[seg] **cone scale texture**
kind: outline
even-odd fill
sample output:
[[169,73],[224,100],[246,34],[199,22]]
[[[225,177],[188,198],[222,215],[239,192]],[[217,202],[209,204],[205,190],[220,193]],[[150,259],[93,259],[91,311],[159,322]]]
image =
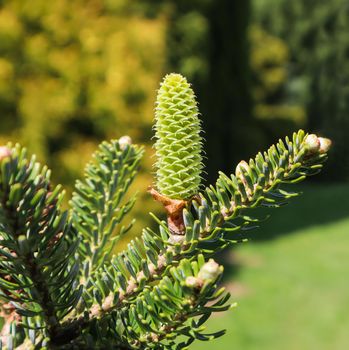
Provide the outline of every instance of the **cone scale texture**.
[[155,165],[156,169],[156,187],[159,193],[172,199],[188,200],[199,191],[203,166],[202,161],[202,154],[201,122],[198,116],[199,113],[194,93],[190,85],[184,77],[179,74],[172,73],[166,76],[161,84],[157,97],[155,112],[155,133],[156,141],[155,145],[157,161]]

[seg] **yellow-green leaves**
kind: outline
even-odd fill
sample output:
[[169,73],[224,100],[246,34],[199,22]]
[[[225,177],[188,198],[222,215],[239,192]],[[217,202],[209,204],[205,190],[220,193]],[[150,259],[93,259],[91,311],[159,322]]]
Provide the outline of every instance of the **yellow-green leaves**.
[[198,117],[199,113],[194,93],[186,79],[179,74],[172,73],[166,76],[161,84],[156,101],[155,120],[156,141],[155,145],[157,160],[156,165],[156,186],[158,191],[163,195],[167,196],[172,199],[188,199],[198,193],[201,180],[201,174],[203,166],[202,161],[202,139],[200,135],[201,129],[201,123]]

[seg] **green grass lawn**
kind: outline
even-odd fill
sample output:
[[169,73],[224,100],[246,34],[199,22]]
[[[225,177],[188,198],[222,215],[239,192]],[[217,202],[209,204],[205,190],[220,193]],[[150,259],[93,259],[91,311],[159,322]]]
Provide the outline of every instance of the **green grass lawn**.
[[228,253],[225,284],[232,294],[232,301],[238,301],[238,307],[224,314],[215,314],[207,324],[208,332],[227,328],[227,334],[221,338],[208,342],[196,342],[189,349],[282,350],[336,350],[349,349],[349,184],[346,185],[309,185],[302,188],[304,195],[292,200],[290,205],[277,209],[269,210],[273,216],[261,225],[259,229],[250,234],[250,242],[238,246]]

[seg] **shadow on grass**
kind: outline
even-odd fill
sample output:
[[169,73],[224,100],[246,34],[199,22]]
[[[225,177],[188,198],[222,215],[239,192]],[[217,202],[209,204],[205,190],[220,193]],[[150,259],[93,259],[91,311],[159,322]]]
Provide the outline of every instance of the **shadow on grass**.
[[270,218],[260,223],[257,229],[249,231],[246,236],[251,242],[255,242],[273,239],[282,235],[289,234],[302,229],[313,226],[323,225],[349,217],[349,184],[319,184],[315,183],[301,186],[299,188],[301,195],[290,199],[288,205],[278,208],[262,208],[255,212],[262,218],[270,214]]
[[[259,223],[258,228],[245,232],[244,236],[250,241],[246,244],[251,244],[274,239],[284,235],[291,234],[308,227],[324,225],[349,217],[349,184],[323,184],[313,183],[304,185],[298,186],[297,190],[302,193],[300,196],[290,199],[289,204],[278,208],[264,208],[256,209],[254,213],[247,213],[251,216],[255,216],[259,218],[264,218],[270,215],[269,218]],[[229,248],[219,254],[216,260],[221,264],[224,265],[225,271],[223,282],[231,280],[231,276],[236,275],[243,266],[236,258],[234,252],[234,248]]]

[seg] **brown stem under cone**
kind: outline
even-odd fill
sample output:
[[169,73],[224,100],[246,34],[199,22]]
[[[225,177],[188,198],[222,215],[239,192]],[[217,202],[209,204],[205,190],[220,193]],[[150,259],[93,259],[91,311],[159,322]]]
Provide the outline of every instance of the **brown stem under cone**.
[[148,191],[156,201],[160,202],[164,207],[166,211],[167,215],[167,220],[170,231],[174,234],[180,235],[184,235],[185,231],[185,227],[183,219],[183,209],[188,205],[188,201],[184,200],[174,199],[168,198],[167,196],[163,195],[156,191],[153,187],[148,187]]

